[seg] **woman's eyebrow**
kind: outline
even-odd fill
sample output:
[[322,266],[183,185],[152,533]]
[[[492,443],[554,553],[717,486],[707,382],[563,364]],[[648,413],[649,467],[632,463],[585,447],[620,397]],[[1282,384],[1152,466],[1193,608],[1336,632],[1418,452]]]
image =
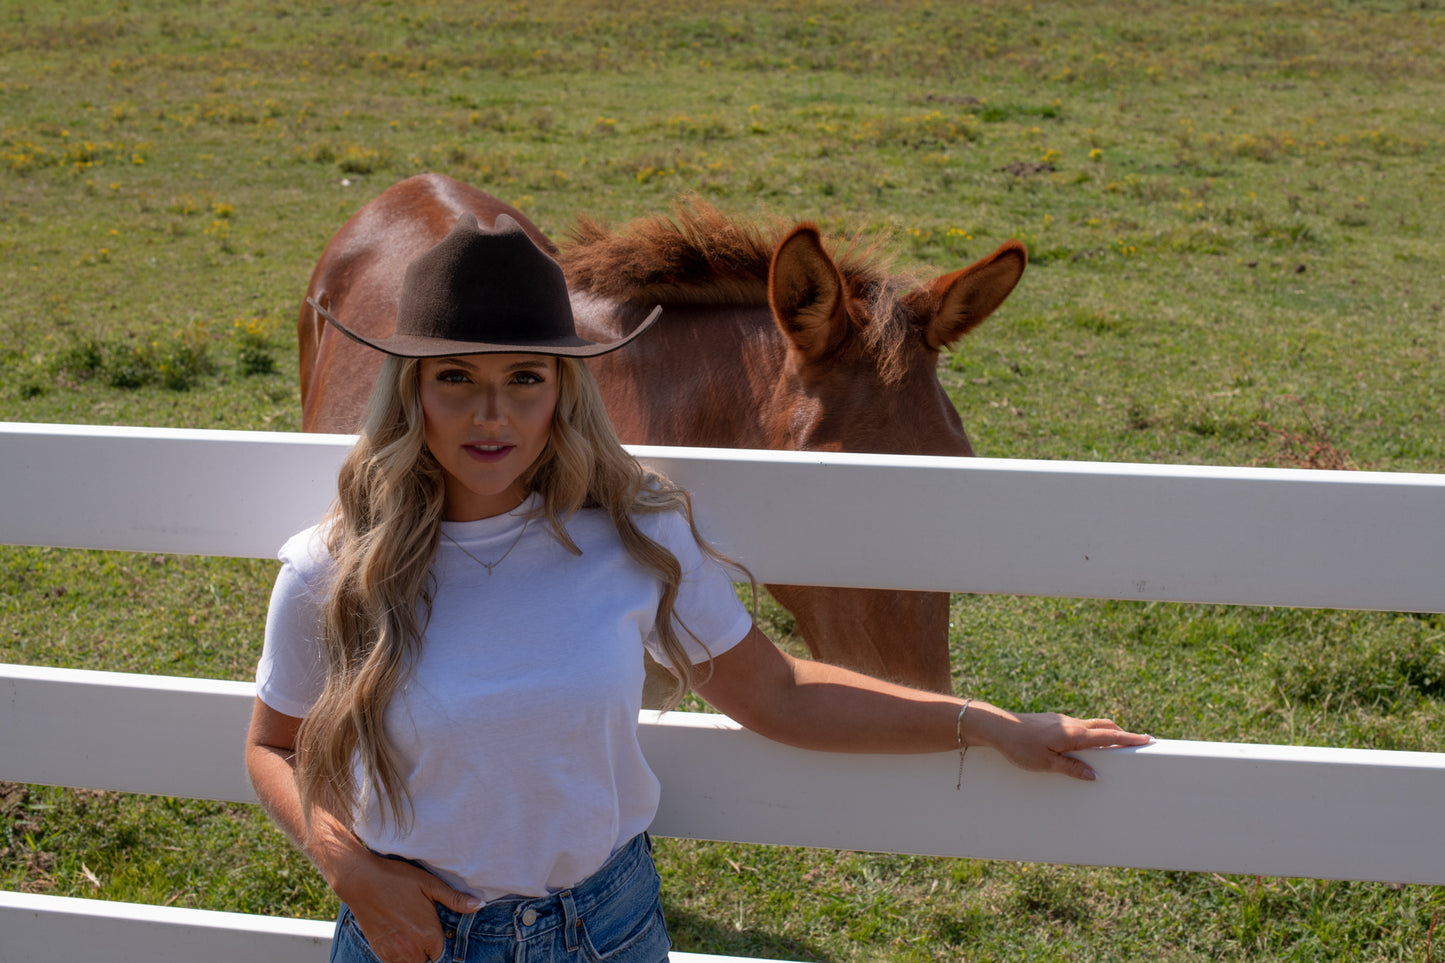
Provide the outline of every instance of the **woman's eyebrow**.
[[[548,366],[544,358],[524,358],[507,365],[504,370],[508,372],[526,369],[544,369]],[[467,360],[465,356],[444,356],[432,359],[440,365],[452,365],[466,368],[470,370],[477,370],[477,365]]]
[[519,360],[507,366],[506,371],[511,372],[519,370],[544,370],[549,367],[545,359],[537,358],[528,358]]

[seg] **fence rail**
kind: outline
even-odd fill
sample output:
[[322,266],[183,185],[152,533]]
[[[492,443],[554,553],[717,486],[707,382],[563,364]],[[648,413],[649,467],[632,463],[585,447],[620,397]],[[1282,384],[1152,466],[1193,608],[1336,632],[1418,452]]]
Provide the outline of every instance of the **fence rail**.
[[[1029,595],[1425,612],[1445,610],[1445,477],[1425,474],[1320,471],[641,447],[631,448],[640,458],[694,492],[701,529],[766,582]],[[0,423],[0,543],[269,558],[285,538],[320,517],[334,493],[335,472],[353,439],[347,436]]]
[[[635,453],[693,491],[702,530],[766,581],[1110,598],[1420,611],[1445,611],[1445,477],[1414,475],[638,448]],[[644,747],[665,788],[657,834],[755,842],[1148,868],[1445,884],[1445,840],[1437,810],[1445,788],[1445,754],[1164,741],[1148,747],[1090,753],[1099,783],[1081,784],[1018,773],[990,751],[972,751],[961,791],[953,754],[904,757],[810,754],[764,741],[717,715],[675,713],[641,719]],[[349,437],[0,424],[0,543],[262,557],[325,510]],[[251,802],[239,751],[253,693],[250,684],[22,666],[0,666],[0,779]],[[0,892],[0,948],[36,947],[24,960],[74,955],[76,932],[94,932],[81,946],[135,946],[134,959],[181,960],[199,947],[215,963],[265,956],[280,962],[314,959],[326,925]]]

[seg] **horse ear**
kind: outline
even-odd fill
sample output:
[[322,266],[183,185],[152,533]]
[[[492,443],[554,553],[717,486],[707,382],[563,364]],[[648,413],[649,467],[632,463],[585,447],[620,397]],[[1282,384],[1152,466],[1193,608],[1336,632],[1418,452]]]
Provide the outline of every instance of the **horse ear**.
[[774,253],[769,273],[769,301],[776,321],[784,334],[806,359],[815,360],[822,358],[840,342],[845,331],[847,319],[843,281],[833,261],[823,248],[818,230],[814,224],[806,223],[797,227],[783,240]]
[[986,319],[1008,296],[1021,278],[1027,264],[1027,252],[1023,245],[1010,239],[992,254],[965,268],[939,278],[927,287],[937,299],[938,308],[925,324],[925,338],[928,345],[937,350],[956,341]]

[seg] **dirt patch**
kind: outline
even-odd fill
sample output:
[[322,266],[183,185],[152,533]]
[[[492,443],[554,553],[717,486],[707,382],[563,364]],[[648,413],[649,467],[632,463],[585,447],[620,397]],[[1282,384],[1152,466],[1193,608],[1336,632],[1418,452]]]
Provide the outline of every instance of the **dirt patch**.
[[0,782],[0,818],[8,818],[22,807],[24,802],[28,797],[28,790],[26,786],[20,783]]
[[1056,168],[1053,164],[1046,162],[1017,161],[1007,165],[999,170],[1020,177],[1050,172],[1054,172]]
[[1327,470],[1360,470],[1360,465],[1349,454],[1336,447],[1313,414],[1301,403],[1301,407],[1309,423],[1309,430],[1297,431],[1281,428],[1264,421],[1254,422],[1257,427],[1272,434],[1278,439],[1280,446],[1279,451],[1271,457],[1256,460],[1254,464],[1270,467],[1282,467]]
[[981,98],[969,95],[951,95],[928,93],[922,98],[925,103],[938,103],[956,106],[978,106],[984,102]]
[[54,888],[55,882],[50,873],[55,861],[55,854],[32,848],[24,843],[27,833],[37,825],[30,820],[27,808],[29,790],[26,785],[12,782],[0,782],[0,837],[14,840],[16,845],[0,846],[0,865],[11,863],[19,866],[23,872],[23,880],[19,887],[22,892],[44,892]]

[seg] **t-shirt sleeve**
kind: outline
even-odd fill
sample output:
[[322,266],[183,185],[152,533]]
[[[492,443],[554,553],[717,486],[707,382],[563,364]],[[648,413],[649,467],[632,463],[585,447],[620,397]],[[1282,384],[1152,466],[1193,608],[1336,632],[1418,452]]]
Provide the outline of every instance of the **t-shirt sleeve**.
[[269,707],[286,715],[303,718],[322,692],[326,677],[326,666],[319,635],[322,600],[316,588],[330,563],[312,529],[295,536],[284,545],[279,554],[282,565],[274,586],[268,611],[263,652],[257,668],[257,696]]
[[[662,512],[657,517],[656,530],[648,532],[679,560],[682,576],[674,612],[674,625],[678,638],[694,664],[702,663],[727,651],[744,639],[753,626],[751,614],[738,598],[729,572],[721,563],[702,552],[684,516],[674,512]],[[649,653],[662,664],[669,666],[670,662],[662,652],[660,640],[654,631],[645,641]]]

